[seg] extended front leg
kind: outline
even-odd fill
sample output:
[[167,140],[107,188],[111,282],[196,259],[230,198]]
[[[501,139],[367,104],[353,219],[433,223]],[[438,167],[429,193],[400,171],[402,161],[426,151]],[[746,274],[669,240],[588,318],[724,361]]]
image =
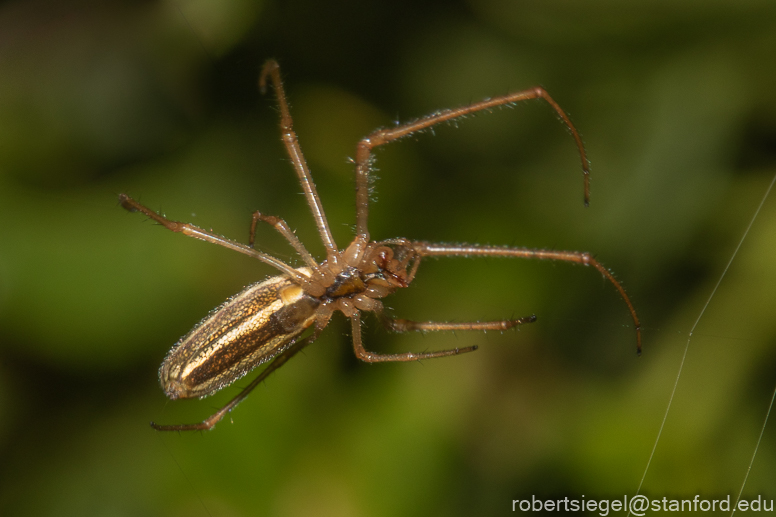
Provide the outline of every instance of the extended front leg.
[[589,182],[589,164],[581,138],[573,123],[564,111],[542,87],[536,87],[525,90],[477,102],[463,107],[442,110],[414,121],[389,128],[379,129],[361,140],[357,146],[355,161],[356,167],[356,207],[357,213],[356,234],[362,236],[368,236],[368,216],[371,185],[369,177],[373,165],[375,148],[424,130],[440,123],[457,119],[482,111],[489,111],[496,107],[534,99],[543,99],[552,107],[571,133],[578,148],[582,165],[584,184],[584,205],[588,206],[590,193]]

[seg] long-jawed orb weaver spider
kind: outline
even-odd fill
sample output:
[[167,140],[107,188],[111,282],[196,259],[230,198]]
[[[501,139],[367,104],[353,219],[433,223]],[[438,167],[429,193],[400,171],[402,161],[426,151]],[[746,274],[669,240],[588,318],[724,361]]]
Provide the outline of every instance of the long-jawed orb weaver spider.
[[[477,350],[476,346],[421,353],[379,354],[364,349],[361,334],[361,311],[375,312],[383,323],[392,331],[504,330],[535,321],[536,317],[484,322],[419,322],[385,317],[380,299],[412,283],[423,257],[460,256],[483,256],[559,260],[592,266],[614,285],[629,309],[637,331],[637,351],[641,350],[640,324],[635,309],[621,285],[612,274],[588,253],[582,252],[470,245],[437,244],[400,238],[374,242],[368,232],[369,186],[375,148],[441,123],[495,107],[540,98],[549,103],[571,132],[579,149],[584,177],[584,200],[587,207],[589,196],[589,174],[587,158],[579,134],[565,113],[543,88],[538,87],[485,100],[460,108],[443,110],[414,121],[388,129],[377,130],[360,141],[356,153],[356,236],[346,248],[340,250],[334,241],[320,200],[294,131],[277,61],[269,60],[264,64],[259,81],[260,91],[265,94],[269,80],[274,88],[279,106],[282,138],[300,182],[326,251],[326,259],[318,264],[283,219],[254,212],[247,246],[190,224],[170,220],[123,194],[119,196],[121,205],[129,211],[143,213],[168,229],[246,254],[278,269],[282,274],[249,286],[214,310],[175,345],[167,355],[159,371],[161,385],[169,399],[205,397],[232,383],[262,363],[274,359],[243,391],[209,418],[198,424],[170,425],[150,424],[157,430],[209,430],[271,373],[286,363],[291,357],[316,340],[335,312],[340,311],[351,320],[353,345],[356,356],[365,362],[414,361],[456,355]],[[307,266],[295,268],[269,255],[253,249],[256,226],[260,222],[272,225],[298,253]],[[300,340],[300,335],[312,325],[312,334]]]

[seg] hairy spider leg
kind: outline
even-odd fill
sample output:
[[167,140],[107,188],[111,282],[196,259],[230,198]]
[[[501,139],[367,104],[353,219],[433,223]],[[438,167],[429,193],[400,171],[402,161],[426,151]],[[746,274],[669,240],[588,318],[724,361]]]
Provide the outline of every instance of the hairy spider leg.
[[475,256],[507,257],[546,260],[557,260],[582,264],[586,266],[592,266],[600,272],[617,290],[626,304],[634,322],[634,326],[637,334],[637,353],[641,353],[641,327],[639,319],[633,305],[621,284],[616,280],[610,271],[586,252],[545,250],[537,249],[466,245],[458,245],[436,244],[418,241],[413,243],[415,250],[421,257],[440,256],[462,256],[466,257]]
[[250,247],[198,227],[192,224],[171,220],[154,211],[125,194],[119,194],[119,200],[122,207],[131,212],[140,212],[147,216],[171,231],[179,233],[234,250],[257,259],[274,267],[290,277],[301,286],[306,286],[310,284],[310,280],[291,266],[270,255],[258,251]]
[[351,318],[352,334],[352,338],[355,355],[362,361],[371,363],[382,362],[405,362],[451,356],[474,351],[479,347],[473,346],[430,352],[420,353],[409,352],[398,354],[380,354],[368,351],[363,346],[361,332],[361,321],[360,314],[357,310]]
[[270,59],[263,66],[259,79],[259,87],[262,93],[266,92],[268,76],[271,81],[275,91],[280,111],[280,125],[283,142],[289,155],[302,187],[327,253],[327,257],[330,261],[338,249],[336,245],[330,230],[329,225],[309,169],[299,144],[297,136],[293,128],[293,123],[280,74],[279,66],[276,60]]
[[255,240],[255,233],[258,222],[264,222],[274,227],[289,243],[302,258],[307,265],[317,271],[319,266],[312,256],[283,219],[273,216],[261,214],[259,210],[253,213],[249,238],[249,246],[253,249]]
[[589,165],[580,135],[567,115],[562,109],[542,87],[535,87],[530,89],[488,99],[467,106],[451,109],[446,109],[411,122],[391,128],[379,129],[361,140],[357,146],[356,155],[356,204],[357,216],[356,233],[360,236],[368,236],[369,186],[369,176],[374,158],[373,150],[377,147],[428,128],[437,124],[459,118],[470,114],[500,106],[532,99],[541,98],[551,105],[572,134],[577,145],[582,163],[584,186],[584,202],[586,207],[589,203]]

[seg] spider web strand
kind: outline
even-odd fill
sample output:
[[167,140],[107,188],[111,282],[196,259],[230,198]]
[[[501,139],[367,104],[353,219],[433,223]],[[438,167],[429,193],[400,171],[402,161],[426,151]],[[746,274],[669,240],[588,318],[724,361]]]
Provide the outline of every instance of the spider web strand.
[[[764,204],[771,192],[776,181],[776,175],[774,175],[764,195],[730,258],[708,298],[702,308],[698,316],[689,332],[683,355],[667,406],[654,444],[645,469],[637,489],[636,496],[640,493],[642,487],[661,436],[677,390],[679,380],[681,376],[693,334],[713,298],[747,237]],[[744,481],[744,486],[754,460],[760,441],[758,441]],[[766,415],[766,421],[773,405],[773,399]],[[760,439],[765,427],[765,422],[761,431]],[[776,390],[773,395],[776,397]],[[629,511],[628,516],[632,515]],[[741,490],[743,491],[743,484]]]
[[757,453],[764,434],[765,429],[772,409],[774,404],[774,400],[776,400],[776,387],[774,387],[774,391],[762,426],[760,432],[752,457],[749,464],[740,490],[735,501],[731,515],[732,517],[734,514],[742,494],[750,473]]

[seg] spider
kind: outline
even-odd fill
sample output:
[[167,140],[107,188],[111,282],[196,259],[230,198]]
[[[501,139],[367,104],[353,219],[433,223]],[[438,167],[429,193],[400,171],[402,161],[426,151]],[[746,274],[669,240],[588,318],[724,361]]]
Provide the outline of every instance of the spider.
[[[258,212],[253,213],[248,246],[187,223],[170,220],[124,194],[119,195],[121,205],[129,211],[142,213],[168,229],[246,254],[278,269],[282,274],[251,285],[216,308],[170,350],[159,370],[160,383],[169,399],[205,397],[231,384],[261,364],[275,358],[244,390],[214,414],[198,424],[168,425],[151,424],[156,430],[209,430],[239,403],[270,374],[319,337],[335,312],[340,311],[351,320],[353,348],[357,357],[365,362],[414,361],[457,355],[477,350],[474,346],[420,353],[379,354],[364,349],[361,332],[361,312],[375,312],[386,327],[394,331],[506,330],[536,320],[535,316],[507,320],[478,322],[423,322],[389,318],[384,314],[381,299],[412,283],[423,257],[474,256],[524,258],[567,261],[595,267],[616,288],[628,307],[637,331],[637,351],[641,350],[640,324],[635,309],[621,285],[612,274],[588,253],[581,252],[473,245],[438,244],[401,238],[372,242],[368,229],[369,186],[375,148],[441,123],[495,107],[540,98],[548,102],[571,132],[579,150],[583,170],[585,206],[589,199],[589,171],[585,151],[579,134],[565,113],[543,88],[537,87],[477,102],[464,107],[443,110],[411,122],[387,129],[379,129],[358,142],[355,159],[356,189],[356,228],[354,240],[342,250],[335,243],[317,191],[295,133],[277,61],[269,59],[263,66],[259,80],[260,91],[265,94],[269,82],[274,87],[279,107],[282,139],[300,182],[326,252],[325,261],[317,262],[283,219]],[[272,256],[254,249],[255,231],[259,223],[269,224],[285,238],[305,263],[304,267],[295,268]],[[314,329],[308,337],[299,338],[311,325]]]

